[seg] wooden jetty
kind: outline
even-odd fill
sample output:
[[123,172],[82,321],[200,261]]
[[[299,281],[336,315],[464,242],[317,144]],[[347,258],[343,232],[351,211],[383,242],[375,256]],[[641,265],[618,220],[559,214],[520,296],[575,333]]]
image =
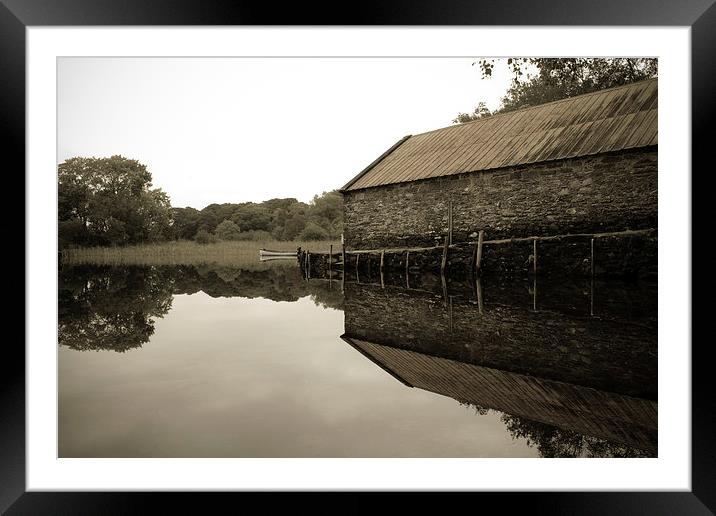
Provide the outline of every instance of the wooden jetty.
[[479,231],[475,240],[450,243],[451,235],[445,235],[440,246],[347,250],[343,245],[340,251],[334,251],[332,246],[325,252],[304,250],[297,256],[305,276],[332,275],[338,272],[368,274],[372,271],[406,273],[428,271],[459,277],[478,276],[484,274],[521,275],[554,274],[589,277],[656,277],[657,229],[645,229],[615,232],[572,234],[490,240],[484,231]]

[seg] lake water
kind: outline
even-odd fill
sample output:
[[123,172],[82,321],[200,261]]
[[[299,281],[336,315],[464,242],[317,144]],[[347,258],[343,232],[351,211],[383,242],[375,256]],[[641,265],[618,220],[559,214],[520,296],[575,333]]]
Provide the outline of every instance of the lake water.
[[604,282],[571,283],[545,279],[532,280],[443,282],[441,278],[428,275],[393,278],[304,279],[293,263],[275,263],[253,271],[223,266],[63,267],[59,274],[59,457],[649,457],[657,455],[656,288],[655,284]]

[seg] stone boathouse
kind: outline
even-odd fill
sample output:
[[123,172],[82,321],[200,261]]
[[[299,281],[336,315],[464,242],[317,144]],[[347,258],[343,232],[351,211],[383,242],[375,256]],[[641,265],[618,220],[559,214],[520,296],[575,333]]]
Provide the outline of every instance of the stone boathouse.
[[479,231],[483,231],[487,241],[578,235],[595,236],[649,229],[655,261],[657,218],[657,78],[522,109],[403,138],[340,189],[344,197],[344,230],[346,250],[351,251],[437,246],[447,239],[451,244],[475,241]]

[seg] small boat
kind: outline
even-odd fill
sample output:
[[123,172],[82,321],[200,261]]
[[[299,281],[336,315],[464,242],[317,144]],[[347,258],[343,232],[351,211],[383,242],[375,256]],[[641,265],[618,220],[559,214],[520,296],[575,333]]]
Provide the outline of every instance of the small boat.
[[296,258],[292,256],[260,256],[259,259],[260,262],[274,261],[279,260],[277,261],[293,260]]
[[264,249],[260,249],[259,254],[261,258],[274,257],[297,257],[297,251],[276,251]]

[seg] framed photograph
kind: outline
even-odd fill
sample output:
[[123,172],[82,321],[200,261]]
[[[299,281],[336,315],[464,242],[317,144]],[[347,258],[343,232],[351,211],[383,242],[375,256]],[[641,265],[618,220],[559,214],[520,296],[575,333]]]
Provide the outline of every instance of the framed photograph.
[[345,510],[360,510],[359,492],[464,492],[500,503],[515,492],[532,511],[572,514],[709,514],[716,510],[713,405],[704,343],[692,344],[692,297],[692,225],[705,218],[692,217],[692,168],[705,158],[713,110],[710,72],[716,40],[716,8],[707,0],[666,7],[657,2],[589,4],[427,5],[376,8],[348,21],[338,14],[282,11],[239,4],[60,2],[3,0],[0,6],[5,137],[26,176],[25,348],[13,346],[2,408],[6,431],[2,446],[0,507],[9,514],[134,513],[164,492],[202,492],[197,499],[180,501],[180,511],[203,510],[216,499],[252,492],[353,492]]

